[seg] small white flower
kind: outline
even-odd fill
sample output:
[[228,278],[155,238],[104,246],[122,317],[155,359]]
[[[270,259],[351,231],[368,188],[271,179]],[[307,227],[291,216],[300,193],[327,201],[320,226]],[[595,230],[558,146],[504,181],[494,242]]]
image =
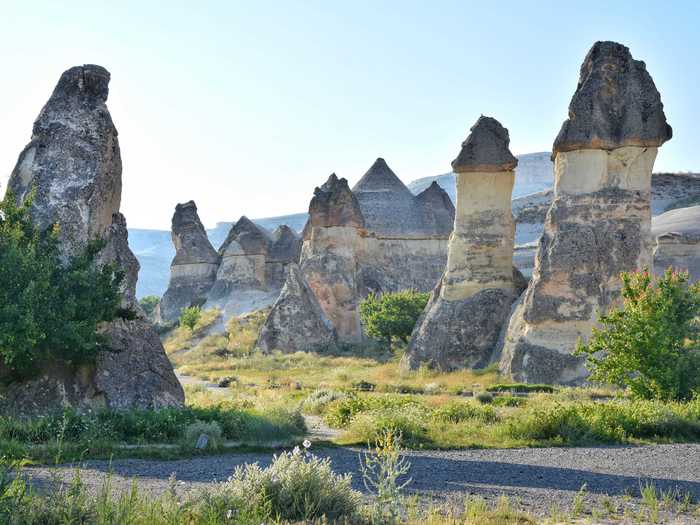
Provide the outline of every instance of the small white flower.
[[300,454],[300,448],[297,446],[295,446],[293,450],[293,455],[295,455],[295,456]]
[[305,449],[307,449],[311,447],[311,442],[307,439],[306,438],[303,442],[303,445]]
[[231,519],[233,515],[233,511],[229,509],[226,514],[226,518],[229,519]]

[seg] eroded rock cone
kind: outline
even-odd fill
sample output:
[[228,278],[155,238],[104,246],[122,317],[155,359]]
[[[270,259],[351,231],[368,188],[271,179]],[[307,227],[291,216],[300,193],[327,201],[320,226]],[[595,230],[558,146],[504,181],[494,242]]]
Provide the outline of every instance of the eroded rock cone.
[[318,351],[333,345],[336,339],[335,331],[330,320],[326,317],[313,292],[296,263],[290,263],[287,268],[287,278],[279,297],[275,303],[262,328],[256,346],[267,352],[278,350],[286,352],[307,351]]
[[349,187],[346,179],[339,179],[333,173],[322,187],[316,188],[309,207],[310,216],[304,231],[304,239],[300,260],[301,271],[317,299],[322,309],[333,325],[340,340],[349,341],[359,341],[362,337],[359,313],[360,294],[358,276],[358,267],[359,255],[363,249],[362,232],[364,221],[357,201]]
[[643,62],[634,60],[626,46],[612,42],[596,42],[584,60],[577,89],[571,101],[569,114],[554,144],[555,176],[554,198],[546,217],[532,279],[522,302],[516,309],[510,321],[500,362],[501,371],[516,380],[539,383],[580,383],[587,375],[583,360],[572,355],[578,340],[588,338],[599,314],[614,305],[619,296],[621,273],[651,266],[651,237],[650,186],[651,174],[658,147],[671,138],[672,132],[666,120],[659,94]]
[[[8,189],[19,202],[33,193],[31,216],[42,229],[58,224],[61,253],[65,259],[82,253],[90,241],[100,239],[106,243],[97,260],[98,264],[113,263],[125,273],[122,307],[141,313],[134,294],[139,265],[128,245],[128,236],[125,217],[119,212],[122,186],[122,167],[117,133],[106,104],[110,73],[100,65],[85,65],[72,68],[63,73],[50,98],[35,121],[31,140],[21,153],[8,184]],[[76,366],[58,362],[47,363],[36,378],[8,386],[8,399],[15,399],[1,408],[16,413],[47,412],[58,406],[123,408],[172,406],[184,403],[184,395],[153,326],[139,318],[133,321],[114,320],[103,328],[109,353],[105,351],[98,353],[95,365]]]
[[515,226],[511,211],[511,195],[517,161],[510,151],[508,131],[495,119],[481,116],[473,127],[458,156],[451,164],[457,176],[457,207],[453,232],[449,242],[447,268],[417,325],[404,358],[403,367],[416,368],[424,363],[443,370],[469,367],[484,367],[490,362],[501,330],[509,315],[516,293],[512,263]]
[[176,321],[180,317],[182,309],[190,306],[203,304],[209,291],[214,284],[221,259],[210,243],[205,229],[197,213],[197,206],[193,200],[177,205],[172,220],[172,227],[171,234],[176,253],[171,265],[171,272],[169,284],[159,306],[159,316],[161,321],[168,322]]

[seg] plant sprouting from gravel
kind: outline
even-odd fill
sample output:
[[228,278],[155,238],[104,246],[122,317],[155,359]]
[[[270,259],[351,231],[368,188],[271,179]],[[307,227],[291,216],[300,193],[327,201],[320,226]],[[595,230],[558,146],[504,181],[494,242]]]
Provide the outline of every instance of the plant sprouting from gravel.
[[364,485],[368,491],[376,496],[374,503],[371,508],[371,521],[378,524],[397,523],[401,517],[402,497],[402,490],[413,480],[409,479],[403,479],[409,472],[411,465],[402,453],[401,442],[402,438],[401,433],[387,428],[376,440],[374,447],[360,456],[360,462]]

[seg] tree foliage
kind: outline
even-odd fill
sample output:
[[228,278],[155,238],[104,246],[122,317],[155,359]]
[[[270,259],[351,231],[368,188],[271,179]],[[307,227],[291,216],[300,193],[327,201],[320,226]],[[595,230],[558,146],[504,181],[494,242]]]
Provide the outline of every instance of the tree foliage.
[[193,331],[197,323],[200,319],[202,314],[201,307],[199,306],[190,306],[182,309],[181,314],[179,321],[180,325],[187,327],[191,331]]
[[111,265],[97,266],[94,262],[104,243],[98,241],[91,243],[83,253],[66,261],[61,260],[56,226],[42,232],[33,224],[29,212],[31,197],[22,205],[17,205],[13,196],[9,192],[0,203],[0,363],[11,377],[26,377],[37,371],[38,365],[52,359],[70,362],[88,361],[102,345],[103,341],[97,333],[97,323],[114,319],[119,311],[120,294],[119,287],[124,276]]
[[429,298],[429,294],[410,290],[379,295],[371,294],[361,302],[360,307],[361,321],[367,334],[371,337],[384,340],[390,344],[395,337],[406,343],[418,319],[425,307]]
[[622,308],[610,312],[600,317],[601,329],[594,329],[588,344],[579,343],[576,354],[587,355],[592,380],[628,387],[635,397],[647,399],[685,400],[700,392],[700,333],[698,319],[700,312],[700,283],[689,284],[689,273],[676,272],[669,268],[661,278],[653,279],[647,270],[622,274]]
[[155,295],[144,296],[141,300],[140,298],[139,304],[148,317],[153,314],[157,306],[160,301],[159,297]]

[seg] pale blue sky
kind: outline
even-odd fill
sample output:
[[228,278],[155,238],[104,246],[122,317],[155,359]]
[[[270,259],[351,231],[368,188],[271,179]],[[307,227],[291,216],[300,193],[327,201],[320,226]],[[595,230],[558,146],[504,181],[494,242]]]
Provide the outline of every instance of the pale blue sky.
[[497,117],[510,131],[512,148],[517,154],[550,149],[576,85],[580,63],[594,40],[611,39],[629,46],[635,58],[645,60],[662,96],[675,137],[661,149],[655,170],[700,170],[700,93],[700,2],[599,2],[415,1],[377,2],[99,2],[0,1],[0,181],[3,185],[31,132],[31,125],[63,70],[81,63],[101,63],[113,73],[109,105],[120,134],[124,171],[123,209],[131,227],[168,227],[175,203],[195,198],[207,226],[219,220],[277,215],[305,210],[313,189],[333,171],[355,183],[377,156],[383,156],[404,181],[446,172],[470,126],[481,113]]

